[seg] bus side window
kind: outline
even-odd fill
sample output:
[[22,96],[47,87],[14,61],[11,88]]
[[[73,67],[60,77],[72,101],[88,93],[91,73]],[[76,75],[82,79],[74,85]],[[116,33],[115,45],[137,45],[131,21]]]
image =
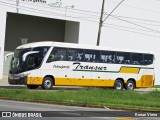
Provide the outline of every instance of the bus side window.
[[77,50],[76,56],[76,60],[79,61],[83,61],[84,57],[84,50]]
[[143,65],[143,54],[137,53],[132,53],[132,64],[137,65]]
[[75,49],[67,49],[67,60],[70,61],[76,61],[76,54],[77,50]]
[[77,50],[73,49],[67,49],[67,60],[69,61],[73,61],[74,60],[75,52]]
[[115,52],[109,51],[101,51],[101,62],[104,63],[115,63]]
[[153,55],[149,54],[144,54],[144,65],[149,65],[153,63]]
[[57,48],[53,48],[53,50],[51,52],[47,61],[47,63],[55,61],[55,55],[58,51],[58,49]]
[[53,49],[50,55],[49,56],[48,60],[47,61],[47,62],[60,61],[65,61],[66,59],[66,49],[64,48],[53,48]]
[[85,62],[90,62],[91,57],[92,59],[92,54],[91,50],[85,50],[84,59]]
[[78,49],[74,49],[70,48],[68,49],[67,50],[67,60],[70,61],[82,61],[83,59],[83,50]]
[[93,62],[100,62],[100,51],[93,51]]
[[85,50],[84,59],[85,62],[99,62],[100,60],[100,52],[99,51],[91,50]]
[[130,64],[131,62],[131,53],[123,52],[117,52],[117,58],[116,56],[117,60],[116,58],[116,63],[125,64]]
[[55,55],[55,60],[58,61],[65,61],[66,59],[66,49],[64,48],[59,48],[56,54]]

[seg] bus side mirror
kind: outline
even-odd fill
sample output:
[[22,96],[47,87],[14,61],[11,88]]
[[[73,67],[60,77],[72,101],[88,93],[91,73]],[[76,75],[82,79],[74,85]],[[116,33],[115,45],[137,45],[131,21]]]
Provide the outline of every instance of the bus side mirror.
[[7,59],[9,56],[13,56],[14,53],[12,52],[6,55],[5,56],[5,61],[7,61]]
[[39,51],[29,51],[31,52],[27,52],[23,55],[22,60],[23,62],[26,61],[27,56],[31,54],[39,53]]

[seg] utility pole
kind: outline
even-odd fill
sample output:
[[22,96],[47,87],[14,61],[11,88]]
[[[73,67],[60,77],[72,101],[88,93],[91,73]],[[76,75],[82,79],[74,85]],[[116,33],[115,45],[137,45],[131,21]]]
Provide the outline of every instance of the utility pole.
[[19,11],[19,7],[18,9],[19,4],[19,0],[16,0],[16,4],[17,8],[16,6],[17,12],[18,14]]
[[101,13],[99,25],[98,35],[97,40],[97,46],[99,46],[100,40],[101,28],[102,28],[103,20],[104,8],[105,0],[103,0],[102,5]]
[[110,12],[104,20],[103,21],[104,9],[105,0],[103,0],[101,12],[101,15],[99,25],[98,35],[97,40],[97,46],[99,46],[100,41],[101,29],[105,20],[118,8],[121,3],[125,1],[126,0],[123,0]]

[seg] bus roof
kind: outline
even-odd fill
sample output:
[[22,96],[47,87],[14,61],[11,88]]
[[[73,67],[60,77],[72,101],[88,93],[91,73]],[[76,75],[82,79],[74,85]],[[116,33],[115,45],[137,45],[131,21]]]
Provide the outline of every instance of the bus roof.
[[153,52],[138,50],[131,50],[125,49],[113,48],[100,46],[86,45],[82,44],[70,43],[59,42],[49,41],[43,41],[41,42],[35,42],[22,45],[17,47],[16,49],[32,48],[36,47],[47,46],[51,46],[49,47],[54,46],[60,47],[73,48],[84,49],[99,50],[114,51],[130,52],[141,53],[148,53],[153,54]]
[[39,47],[44,46],[53,46],[53,43],[55,42],[47,41],[42,42],[44,41],[40,42],[35,42],[22,45],[17,47],[16,49],[20,49],[29,48]]

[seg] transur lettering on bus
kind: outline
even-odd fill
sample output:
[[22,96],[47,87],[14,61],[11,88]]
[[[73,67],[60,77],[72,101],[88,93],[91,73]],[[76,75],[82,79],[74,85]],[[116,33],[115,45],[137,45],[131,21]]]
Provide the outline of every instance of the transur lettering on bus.
[[76,65],[75,69],[88,70],[99,70],[104,71],[102,70],[107,70],[107,67],[101,66],[93,66],[87,65],[83,65],[80,63],[73,63],[73,65]]

